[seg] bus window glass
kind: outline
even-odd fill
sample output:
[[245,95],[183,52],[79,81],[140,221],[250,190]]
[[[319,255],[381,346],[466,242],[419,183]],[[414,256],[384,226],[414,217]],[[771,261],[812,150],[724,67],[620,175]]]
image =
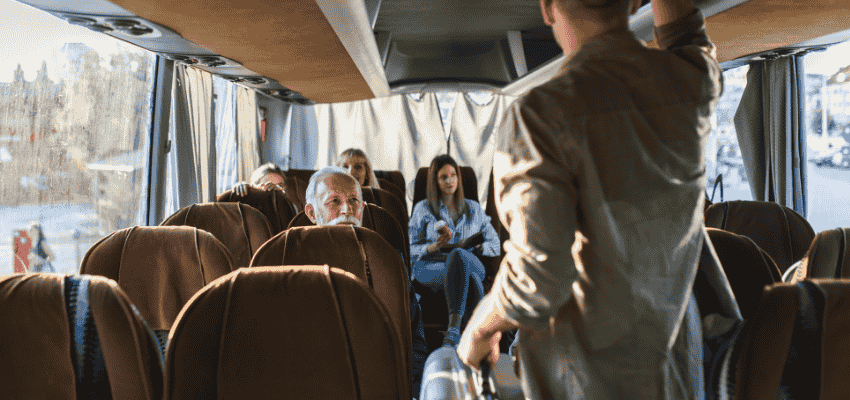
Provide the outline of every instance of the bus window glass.
[[[0,66],[0,273],[10,273],[25,266],[31,269],[69,273],[77,272],[82,257],[91,245],[113,231],[145,222],[146,213],[151,107],[156,56],[151,53],[108,37],[74,26],[48,14],[14,2],[3,1],[5,16],[0,17],[2,60]],[[31,46],[5,45],[8,39],[30,41]],[[36,242],[37,230],[30,227],[39,224],[45,240]],[[41,258],[52,259],[50,263],[39,262]]]
[[[712,123],[712,129],[706,144],[707,193],[711,199],[713,193],[713,202],[736,200],[752,200],[752,196],[738,141],[734,123],[734,117],[740,103],[746,83],[746,75],[749,68],[747,65],[731,69],[724,72],[724,91],[716,108]],[[723,188],[723,197],[721,200],[721,183]]]
[[805,80],[805,109],[806,156],[807,160],[806,179],[807,219],[816,232],[839,227],[850,227],[850,209],[847,205],[847,200],[850,196],[850,41],[833,46],[822,52],[810,53],[804,56]]

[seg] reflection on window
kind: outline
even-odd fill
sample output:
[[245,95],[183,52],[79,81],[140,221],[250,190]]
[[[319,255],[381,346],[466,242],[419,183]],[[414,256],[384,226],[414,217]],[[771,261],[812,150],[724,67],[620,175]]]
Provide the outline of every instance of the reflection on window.
[[850,227],[850,211],[847,200],[850,196],[850,42],[833,46],[823,52],[811,53],[805,56],[805,85],[806,97],[805,124],[807,145],[806,156],[808,162],[806,171],[807,199],[807,219],[816,232],[837,227]]
[[[707,192],[713,202],[736,200],[752,200],[752,196],[738,141],[734,123],[734,117],[746,86],[746,75],[749,68],[747,65],[724,71],[724,91],[716,108],[712,122],[712,131],[707,139],[706,150]],[[723,194],[721,199],[721,185]]]
[[[10,273],[25,266],[67,273],[77,272],[82,257],[91,245],[104,236],[118,229],[145,223],[152,87],[154,78],[155,55],[106,37],[92,43],[75,36],[25,55],[17,55],[9,70],[0,70],[0,242],[0,273]],[[36,224],[40,227],[45,240],[39,242]],[[50,259],[50,263],[39,263],[39,257]]]

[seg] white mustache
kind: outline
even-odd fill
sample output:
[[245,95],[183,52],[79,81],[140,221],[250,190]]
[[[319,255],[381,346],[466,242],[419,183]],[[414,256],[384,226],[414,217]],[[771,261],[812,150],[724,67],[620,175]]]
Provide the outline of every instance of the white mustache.
[[353,216],[341,216],[334,219],[325,225],[330,226],[337,225],[343,223],[350,223],[354,224],[359,227],[363,226],[362,225],[362,221]]

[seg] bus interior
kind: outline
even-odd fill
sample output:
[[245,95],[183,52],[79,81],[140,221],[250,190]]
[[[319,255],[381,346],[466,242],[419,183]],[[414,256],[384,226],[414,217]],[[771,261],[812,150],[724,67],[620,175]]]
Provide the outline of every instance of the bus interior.
[[[422,197],[422,171],[436,155],[449,154],[464,167],[466,197],[481,202],[504,243],[508,237],[496,214],[491,170],[497,134],[505,112],[514,100],[555,76],[566,59],[541,16],[538,1],[484,0],[297,0],[282,2],[255,0],[87,0],[0,0],[3,11],[0,40],[0,217],[0,274],[28,273],[33,224],[37,224],[55,256],[51,272],[79,276],[97,263],[117,262],[109,247],[120,231],[127,255],[130,232],[140,238],[178,218],[189,221],[187,208],[212,203],[265,162],[280,165],[303,207],[303,188],[314,170],[333,164],[343,149],[362,148],[385,187],[367,194],[376,206],[370,215],[392,215],[401,231],[384,238],[400,252],[398,234],[406,235],[408,214]],[[818,240],[850,226],[850,208],[843,200],[850,191],[850,0],[696,0],[723,71],[724,87],[706,142],[706,225],[721,265],[750,243],[724,236],[726,231],[749,238],[771,275],[753,284],[746,273],[725,271],[743,315],[757,320],[763,285],[780,284],[807,264],[807,278],[850,278],[850,269],[841,268],[846,235],[832,241],[840,255],[829,273],[813,266]],[[265,241],[251,242],[248,251],[217,243],[217,237],[173,231],[162,249],[203,246],[229,260],[218,277],[243,268]],[[637,38],[654,48],[652,6],[645,0],[628,25]],[[432,317],[422,306],[429,352],[439,345],[439,330],[445,329],[445,310]],[[280,236],[299,209],[271,225],[265,239],[288,243],[296,238]],[[146,321],[157,335],[166,335],[183,303],[166,320]],[[336,270],[338,292],[365,298]],[[132,304],[145,285],[124,288]],[[245,220],[257,210],[227,206]],[[490,279],[500,266],[498,257],[486,262]],[[376,313],[404,313],[395,306],[378,305]],[[180,279],[159,262],[161,279]],[[211,288],[208,296],[194,296],[192,302],[216,301]],[[167,387],[174,374],[167,370],[157,383]],[[192,296],[210,282],[185,286]],[[371,222],[381,235],[396,228]],[[307,279],[287,274],[291,282]],[[735,218],[752,217],[736,225]],[[145,398],[161,398],[159,391]]]

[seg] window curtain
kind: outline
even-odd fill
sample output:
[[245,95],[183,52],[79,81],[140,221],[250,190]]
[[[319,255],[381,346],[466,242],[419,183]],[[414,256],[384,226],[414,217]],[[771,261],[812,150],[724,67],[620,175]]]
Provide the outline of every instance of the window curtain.
[[309,106],[293,106],[289,121],[291,144],[292,167],[299,169],[317,169],[334,163],[338,154],[345,149],[353,147],[362,149],[369,157],[374,168],[378,170],[400,170],[408,183],[408,204],[411,208],[413,181],[419,168],[429,165],[434,156],[446,153],[446,142],[439,116],[439,108],[434,92],[416,98],[403,94],[363,101]]
[[215,98],[214,107],[215,123],[216,167],[217,174],[216,185],[216,195],[229,189],[238,181],[237,172],[237,154],[236,113],[236,85],[224,79],[215,77],[214,82]]
[[175,84],[172,91],[172,108],[170,133],[171,149],[169,156],[169,168],[167,182],[170,187],[166,214],[169,215],[178,209],[194,203],[212,201],[215,194],[215,138],[213,132],[212,104],[213,98],[213,75],[178,62],[174,68]]
[[491,95],[488,101],[482,104],[479,98],[472,98],[470,93],[459,93],[455,103],[451,125],[449,143],[450,155],[461,165],[471,166],[475,172],[478,184],[477,189],[480,203],[484,206],[486,202],[489,176],[495,147],[495,139],[498,127],[502,122],[506,109],[515,98],[495,94]]
[[238,86],[235,88],[236,94],[236,131],[238,136],[237,155],[237,175],[239,181],[249,181],[251,174],[256,168],[260,166],[260,159],[258,143],[259,125],[259,111],[257,103],[256,93],[251,89]]
[[805,136],[803,130],[803,59],[790,56],[751,64],[747,76],[747,84],[734,119],[739,144],[747,171],[754,200],[775,202],[793,209],[802,215],[806,215],[804,192]]

